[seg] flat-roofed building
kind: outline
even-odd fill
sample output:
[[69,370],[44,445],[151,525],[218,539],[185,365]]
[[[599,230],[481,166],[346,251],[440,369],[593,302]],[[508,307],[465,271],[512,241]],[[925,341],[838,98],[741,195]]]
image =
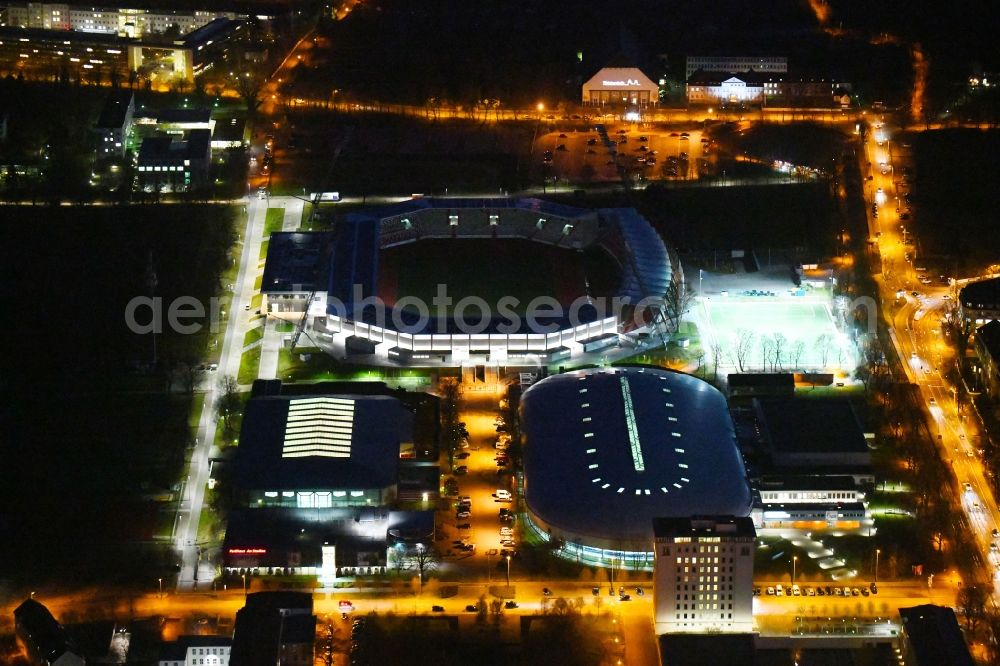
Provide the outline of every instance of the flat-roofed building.
[[899,609],[902,620],[901,662],[915,666],[972,666],[974,662],[954,612],[951,608],[929,604]]
[[161,643],[157,666],[228,666],[231,652],[232,638],[225,636],[217,636],[187,635],[180,636],[177,640]]
[[1000,319],[1000,277],[995,277],[968,283],[959,292],[959,313],[966,328],[966,331],[970,333],[979,327],[992,321]]
[[686,63],[685,79],[689,79],[696,71],[701,70],[708,72],[735,73],[746,72],[752,70],[764,73],[786,73],[788,69],[788,58],[783,56],[687,56]]
[[654,578],[654,620],[656,634],[693,632],[745,633],[753,631],[753,566],[756,534],[751,518],[728,516],[694,516],[686,518],[658,518],[653,521],[655,555]]
[[975,369],[978,381],[990,397],[996,399],[1000,394],[1000,320],[992,320],[977,329],[974,335],[974,351],[980,363],[980,367]]
[[126,142],[135,111],[134,94],[131,90],[116,90],[111,93],[107,99],[95,127],[98,145],[97,152],[99,158],[122,157],[126,150]]
[[209,130],[198,129],[187,132],[182,139],[166,135],[154,136],[143,139],[139,151],[137,163],[139,188],[148,191],[185,191],[208,185],[211,155]]
[[871,464],[871,453],[859,419],[851,402],[843,399],[770,399],[758,398],[753,402],[772,465],[777,468],[810,472],[820,467],[825,474],[842,468],[869,469]]

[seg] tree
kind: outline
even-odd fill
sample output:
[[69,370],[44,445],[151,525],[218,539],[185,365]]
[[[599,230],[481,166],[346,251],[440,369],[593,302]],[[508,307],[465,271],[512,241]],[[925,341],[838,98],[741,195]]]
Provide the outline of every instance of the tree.
[[719,367],[721,363],[723,352],[722,346],[720,342],[714,339],[710,344],[709,350],[710,350],[712,361],[712,366],[713,372],[717,379],[719,374]]
[[784,356],[787,339],[782,333],[777,332],[772,336],[773,348],[773,355],[772,370],[774,370],[775,364],[780,372],[783,369],[782,362]]
[[816,338],[815,347],[820,356],[822,367],[827,368],[832,339],[829,333],[823,333]]
[[251,61],[243,60],[240,65],[234,70],[232,75],[233,83],[247,110],[249,116],[254,117],[262,103],[262,93],[267,76],[261,65]]
[[796,369],[801,369],[801,364],[805,351],[805,343],[801,340],[797,340],[791,345],[790,358],[795,370]]
[[219,392],[219,396],[216,402],[218,417],[222,420],[224,429],[224,434],[228,436],[235,434],[235,418],[239,411],[241,401],[239,391],[238,383],[235,377],[231,375],[225,375],[220,382]]
[[681,319],[689,310],[694,298],[694,294],[687,286],[678,273],[674,273],[663,294],[662,313],[666,317],[670,333],[677,331]]
[[432,546],[427,546],[423,544],[418,544],[409,551],[409,557],[410,567],[416,570],[418,574],[421,588],[426,584],[428,574],[435,569],[440,559],[436,549]]
[[761,354],[762,370],[767,371],[769,362],[771,361],[773,348],[773,341],[771,337],[767,335],[761,335],[759,341],[759,346]]
[[746,329],[737,329],[734,347],[734,352],[739,372],[744,372],[749,360],[749,356],[752,349],[755,335],[752,330]]
[[964,586],[960,591],[957,598],[957,604],[961,614],[965,619],[967,628],[974,633],[980,621],[985,617],[988,594],[986,590],[977,584]]

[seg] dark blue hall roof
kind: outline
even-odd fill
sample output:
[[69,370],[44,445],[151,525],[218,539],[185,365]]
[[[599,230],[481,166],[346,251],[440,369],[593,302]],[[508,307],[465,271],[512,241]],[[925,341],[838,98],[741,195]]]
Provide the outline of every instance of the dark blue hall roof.
[[522,399],[522,429],[525,434],[525,467],[526,501],[531,512],[549,525],[578,535],[615,540],[651,540],[653,519],[706,514],[748,516],[751,508],[751,492],[724,396],[711,385],[690,375],[650,368],[612,368],[577,371],[550,377],[528,388]]
[[[389,487],[397,482],[400,442],[412,441],[413,415],[397,399],[387,396],[363,395],[269,395],[251,398],[246,407],[235,464],[237,485],[244,490],[285,490],[368,489]],[[343,457],[322,455],[288,456],[294,447],[288,444],[310,439],[300,431],[290,437],[288,426],[293,411],[301,427],[314,436],[332,435],[319,443],[306,441],[297,445],[296,454],[306,449],[348,453]],[[352,401],[347,429],[343,427],[345,411],[330,402]],[[339,438],[346,434],[349,445],[341,444]]]

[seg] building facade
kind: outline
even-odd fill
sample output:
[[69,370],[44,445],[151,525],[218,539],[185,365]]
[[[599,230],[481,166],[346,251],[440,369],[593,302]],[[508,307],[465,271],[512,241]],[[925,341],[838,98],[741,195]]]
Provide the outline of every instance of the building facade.
[[110,34],[138,38],[152,34],[161,34],[175,26],[179,34],[187,34],[219,18],[235,19],[246,18],[233,12],[209,10],[195,10],[189,11],[162,9],[152,10],[148,9],[83,6],[55,3],[28,2],[8,4],[2,14],[2,25],[37,29],[74,31]]
[[140,147],[137,164],[139,188],[146,191],[184,191],[208,185],[211,155],[210,140],[211,135],[209,130],[192,130],[181,140],[175,140],[170,136],[158,136],[144,139]]
[[687,56],[686,61],[685,79],[689,79],[698,69],[708,72],[735,73],[752,70],[765,73],[786,73],[788,69],[788,58],[781,56]]
[[728,516],[654,519],[655,549],[654,582],[655,630],[657,634],[672,633],[745,633],[753,630],[753,566],[756,532],[750,519]]
[[134,94],[130,91],[121,90],[112,92],[107,100],[95,127],[95,132],[97,140],[97,154],[99,158],[121,157],[125,155],[126,147],[126,142],[135,111]]
[[971,333],[981,326],[1000,318],[1000,276],[968,283],[959,291],[959,312],[967,332]]
[[158,666],[229,666],[232,639],[222,636],[206,636],[193,635],[180,637],[175,641],[161,644]]
[[645,107],[657,104],[659,100],[659,86],[638,68],[607,67],[600,70],[582,86],[582,104],[590,106],[607,107]]

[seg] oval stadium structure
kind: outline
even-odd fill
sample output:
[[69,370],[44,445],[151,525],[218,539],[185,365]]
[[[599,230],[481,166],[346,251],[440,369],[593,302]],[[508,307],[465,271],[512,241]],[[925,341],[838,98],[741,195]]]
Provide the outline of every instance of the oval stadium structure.
[[661,299],[678,269],[660,236],[634,208],[585,209],[531,198],[450,199],[422,198],[343,215],[330,231],[275,233],[270,238],[262,284],[268,314],[300,323],[312,346],[319,346],[335,356],[363,356],[366,363],[427,365],[485,363],[537,365],[635,345],[662,323]]
[[528,527],[544,539],[561,541],[561,555],[590,564],[647,568],[652,566],[653,518],[701,515],[750,516],[751,491],[724,395],[706,382],[687,374],[651,368],[628,367],[581,370],[548,377],[530,387],[521,398],[521,427],[524,438],[524,489]]

